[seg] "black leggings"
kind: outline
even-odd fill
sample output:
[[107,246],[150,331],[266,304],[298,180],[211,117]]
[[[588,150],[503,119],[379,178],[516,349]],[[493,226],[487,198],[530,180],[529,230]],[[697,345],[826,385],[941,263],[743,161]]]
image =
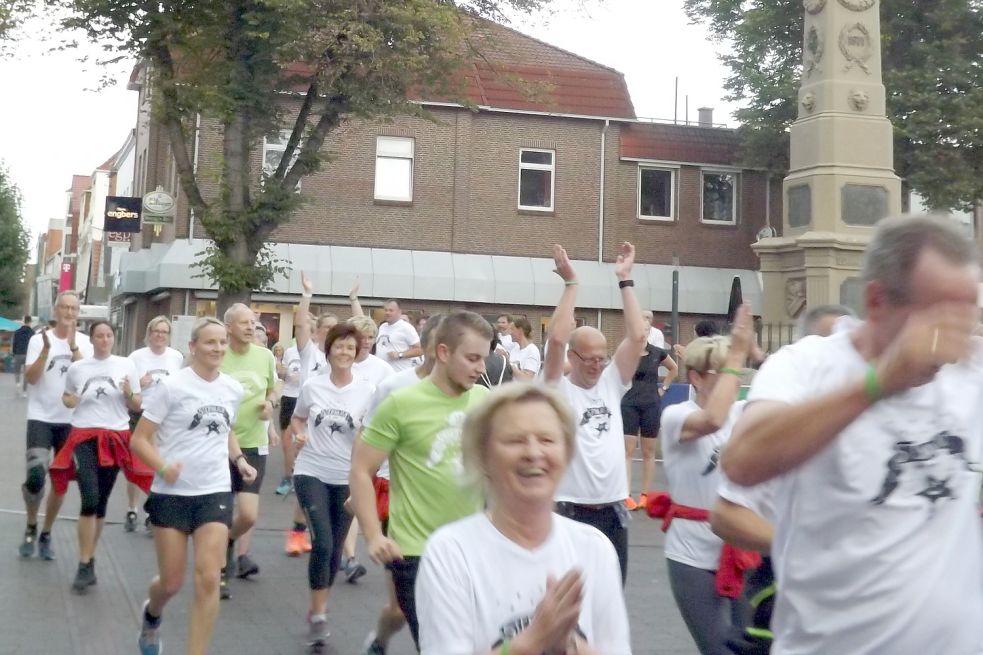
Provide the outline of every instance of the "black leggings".
[[340,566],[340,560],[344,543],[352,518],[344,509],[344,503],[349,495],[349,487],[345,485],[332,485],[324,483],[314,477],[303,475],[295,475],[293,479],[295,492],[299,503],[306,517],[312,539],[312,549],[309,562],[309,585],[312,590],[319,590],[328,588],[332,585]]
[[589,506],[560,501],[556,506],[556,512],[560,515],[578,522],[593,526],[608,537],[614,547],[619,560],[623,587],[627,578],[628,556],[628,530],[619,516],[618,509],[613,505]]
[[105,518],[107,505],[119,471],[118,467],[99,467],[98,446],[98,440],[94,438],[77,445],[74,449],[73,454],[77,480],[81,498],[80,516],[95,516],[99,518]]
[[699,650],[702,655],[728,655],[731,651],[724,645],[734,629],[742,630],[747,625],[750,607],[744,598],[733,599],[720,596],[716,589],[715,572],[694,567],[667,558],[668,575],[672,593],[686,625]]

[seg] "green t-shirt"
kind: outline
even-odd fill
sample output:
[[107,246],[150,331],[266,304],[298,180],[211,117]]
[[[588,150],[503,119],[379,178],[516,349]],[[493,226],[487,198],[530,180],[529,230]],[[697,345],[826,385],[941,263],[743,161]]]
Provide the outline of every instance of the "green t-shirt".
[[224,356],[221,371],[231,376],[243,386],[244,392],[233,428],[241,448],[262,448],[268,445],[267,427],[260,417],[269,389],[273,388],[276,380],[275,361],[271,351],[251,343],[249,350],[241,355],[228,348]]
[[465,481],[461,448],[461,432],[466,412],[487,397],[488,389],[477,385],[457,398],[448,397],[427,378],[418,383],[392,393],[377,409],[363,433],[363,440],[369,445],[388,452],[391,478],[389,535],[407,556],[421,556],[427,539],[438,527],[480,511],[482,499],[479,488]]

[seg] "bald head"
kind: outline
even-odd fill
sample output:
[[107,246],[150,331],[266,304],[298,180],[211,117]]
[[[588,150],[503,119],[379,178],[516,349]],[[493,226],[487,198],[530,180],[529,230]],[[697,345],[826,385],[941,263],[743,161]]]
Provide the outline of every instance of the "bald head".
[[591,326],[581,326],[572,331],[569,342],[570,347],[579,351],[598,346],[598,345],[606,350],[607,346],[606,338],[602,332]]

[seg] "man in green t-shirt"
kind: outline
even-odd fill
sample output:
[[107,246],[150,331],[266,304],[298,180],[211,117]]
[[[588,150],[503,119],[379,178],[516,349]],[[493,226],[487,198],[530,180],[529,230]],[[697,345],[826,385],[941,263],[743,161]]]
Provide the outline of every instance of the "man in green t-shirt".
[[[257,472],[256,480],[244,483],[235,466],[231,466],[232,490],[236,498],[236,511],[229,537],[226,566],[222,571],[219,596],[224,599],[229,598],[228,577],[232,569],[237,568],[239,577],[244,578],[259,572],[259,567],[248,555],[249,543],[248,534],[258,518],[259,498],[269,447],[267,424],[273,412],[274,387],[276,380],[275,359],[270,351],[254,343],[255,315],[248,306],[237,302],[225,312],[224,321],[228,329],[229,343],[220,370],[241,383],[245,391],[237,413],[233,429],[243,454],[248,462]],[[233,543],[240,537],[238,561],[233,561]]]
[[[481,510],[480,492],[465,481],[461,455],[461,430],[466,412],[484,399],[488,389],[474,385],[483,372],[493,333],[491,324],[474,312],[458,312],[446,316],[435,334],[436,361],[431,375],[417,383],[393,393],[379,406],[354,447],[350,481],[352,501],[372,559],[390,568],[398,600],[418,648],[418,625],[415,609],[414,589],[417,570],[426,540],[438,527]],[[373,477],[388,456],[391,474],[389,536],[384,536],[376,511]]]

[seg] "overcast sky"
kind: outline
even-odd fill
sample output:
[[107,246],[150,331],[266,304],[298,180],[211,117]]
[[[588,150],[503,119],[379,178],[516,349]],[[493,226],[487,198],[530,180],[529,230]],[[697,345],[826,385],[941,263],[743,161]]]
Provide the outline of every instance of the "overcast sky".
[[[30,29],[30,34],[17,45],[14,58],[0,59],[0,78],[5,92],[0,107],[0,157],[23,194],[24,218],[35,236],[45,230],[49,219],[65,215],[66,195],[73,174],[89,174],[121,147],[136,118],[136,93],[125,89],[130,65],[119,67],[117,86],[97,92],[89,90],[97,87],[102,70],[80,64],[72,52],[48,53],[49,44],[38,40],[38,29]],[[674,78],[679,77],[679,117],[683,119],[685,95],[689,95],[690,118],[695,120],[698,106],[716,107],[715,121],[732,123],[732,107],[723,102],[722,82],[726,72],[717,60],[716,49],[701,27],[689,25],[681,7],[683,0],[555,0],[556,11],[550,18],[537,18],[513,26],[530,35],[624,72],[638,117],[673,119]]]

